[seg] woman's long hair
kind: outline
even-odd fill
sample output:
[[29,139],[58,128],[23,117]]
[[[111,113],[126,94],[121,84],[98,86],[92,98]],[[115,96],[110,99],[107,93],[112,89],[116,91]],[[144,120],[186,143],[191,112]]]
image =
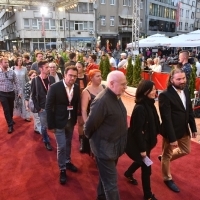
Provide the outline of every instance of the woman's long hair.
[[146,96],[152,91],[154,84],[155,86],[154,82],[147,80],[144,80],[140,81],[140,82],[137,88],[136,94],[135,103],[139,103],[143,101]]

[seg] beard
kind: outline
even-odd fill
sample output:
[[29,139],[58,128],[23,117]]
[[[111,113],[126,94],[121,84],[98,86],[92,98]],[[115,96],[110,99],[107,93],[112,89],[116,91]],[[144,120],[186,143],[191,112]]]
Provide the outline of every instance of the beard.
[[172,83],[172,84],[176,89],[180,90],[184,90],[186,86],[186,83],[178,84]]

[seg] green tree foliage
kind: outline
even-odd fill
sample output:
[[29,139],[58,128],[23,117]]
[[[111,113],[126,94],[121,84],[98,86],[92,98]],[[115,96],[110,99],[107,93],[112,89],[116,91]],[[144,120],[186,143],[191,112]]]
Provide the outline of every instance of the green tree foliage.
[[101,56],[100,64],[99,65],[99,69],[101,72],[101,74],[103,74],[104,62],[105,61]]
[[107,76],[110,72],[111,71],[110,68],[111,67],[110,64],[108,56],[106,56],[104,61],[103,64],[103,71],[102,76],[103,80],[106,80],[107,78]]
[[135,60],[135,62],[133,68],[133,80],[132,85],[133,87],[137,87],[142,78],[141,75],[141,62],[139,56],[137,56]]
[[84,63],[83,56],[83,54],[79,53],[78,56],[78,60],[76,61],[79,61],[83,63]]
[[129,57],[128,60],[127,70],[126,77],[128,86],[131,86],[133,82],[133,70],[132,57]]
[[61,52],[60,54],[64,60],[64,62],[68,62],[69,58],[68,59],[68,54],[65,52]]
[[192,70],[190,76],[189,86],[190,96],[192,98],[194,98],[195,85],[196,81],[196,70],[197,72],[196,64],[193,64],[192,66]]

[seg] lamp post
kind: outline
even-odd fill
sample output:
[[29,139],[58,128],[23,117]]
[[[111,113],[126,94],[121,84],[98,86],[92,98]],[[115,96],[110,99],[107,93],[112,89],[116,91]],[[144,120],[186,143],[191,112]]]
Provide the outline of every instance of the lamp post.
[[70,11],[68,9],[68,17],[69,31],[69,42],[70,52],[71,50],[71,33],[70,20]]
[[64,22],[64,48],[66,51],[66,41],[65,37],[66,33],[65,35],[66,27],[66,18],[63,18]]

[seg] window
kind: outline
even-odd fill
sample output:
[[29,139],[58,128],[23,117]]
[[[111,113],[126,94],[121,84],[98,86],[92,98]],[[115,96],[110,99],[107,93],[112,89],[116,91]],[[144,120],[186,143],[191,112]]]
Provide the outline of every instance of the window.
[[115,5],[115,0],[110,0],[110,5]]
[[29,29],[30,27],[29,19],[24,19],[24,27],[25,29]]
[[63,21],[61,19],[59,25],[60,30],[63,30]]
[[123,0],[123,6],[129,6],[130,8],[131,4],[131,1],[129,0]]
[[185,30],[188,30],[188,23],[185,23]]
[[101,2],[101,4],[105,4],[105,0],[101,0],[100,4]]
[[89,30],[94,30],[93,23],[93,21],[89,21]]
[[194,19],[194,12],[192,12],[191,15],[191,19]]
[[56,29],[55,24],[55,20],[54,19],[50,19],[50,29],[53,30],[51,29]]
[[93,3],[89,3],[89,12],[92,12],[93,10]]
[[189,10],[186,10],[186,18],[189,18]]
[[32,19],[32,28],[34,29],[38,29],[38,23],[37,19]]
[[88,30],[88,23],[89,22],[85,21],[83,23],[83,30]]
[[75,30],[83,30],[83,22],[81,21],[75,21],[74,24]]
[[179,30],[182,30],[182,22],[179,22]]
[[101,26],[106,26],[105,17],[106,16],[101,16]]
[[110,26],[114,26],[115,21],[115,17],[114,16],[110,16]]
[[194,25],[192,24],[190,24],[190,31],[193,31],[194,29]]

